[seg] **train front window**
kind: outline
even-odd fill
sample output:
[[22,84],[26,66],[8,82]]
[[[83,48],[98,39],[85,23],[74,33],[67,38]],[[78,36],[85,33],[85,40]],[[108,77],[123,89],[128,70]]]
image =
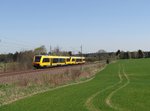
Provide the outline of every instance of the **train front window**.
[[34,62],[40,62],[41,58],[41,56],[36,56]]

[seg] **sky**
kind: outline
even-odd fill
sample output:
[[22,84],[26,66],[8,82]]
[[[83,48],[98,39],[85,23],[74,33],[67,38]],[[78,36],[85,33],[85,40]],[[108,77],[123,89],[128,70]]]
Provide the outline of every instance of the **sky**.
[[51,44],[52,48],[59,46],[63,50],[76,52],[80,51],[81,44],[82,45],[84,53],[95,52],[101,49],[103,49],[109,52],[113,51],[117,51],[118,49],[126,51],[134,51],[140,49],[147,51],[150,51],[150,0],[0,0],[0,53],[6,53],[26,50],[33,49],[42,45],[46,46],[48,51]]

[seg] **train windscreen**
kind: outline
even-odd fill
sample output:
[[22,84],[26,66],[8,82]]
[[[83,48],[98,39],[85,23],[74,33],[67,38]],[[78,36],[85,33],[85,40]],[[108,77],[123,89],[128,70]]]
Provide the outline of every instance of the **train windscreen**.
[[40,62],[41,58],[41,56],[36,56],[34,62]]

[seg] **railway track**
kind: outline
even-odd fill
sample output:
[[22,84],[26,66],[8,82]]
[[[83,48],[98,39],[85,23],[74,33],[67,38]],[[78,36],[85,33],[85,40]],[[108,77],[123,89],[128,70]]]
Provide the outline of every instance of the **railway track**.
[[39,70],[25,70],[27,71],[22,71],[12,72],[8,72],[0,73],[0,77],[10,76],[14,75],[23,74],[35,72],[41,71]]
[[[46,69],[32,69],[32,70],[26,70],[26,71],[17,71],[17,72],[5,72],[5,73],[0,73],[0,79],[1,77],[14,76],[14,75],[23,75],[24,74],[36,73],[37,72],[39,73],[39,72],[47,72],[47,71],[52,71],[52,70],[60,70],[65,68],[67,69],[67,68],[79,67],[79,66],[87,66],[87,65],[92,65],[92,64],[82,64],[82,65],[81,64],[80,65],[57,66],[57,67],[46,68]],[[94,64],[93,64],[94,65]]]

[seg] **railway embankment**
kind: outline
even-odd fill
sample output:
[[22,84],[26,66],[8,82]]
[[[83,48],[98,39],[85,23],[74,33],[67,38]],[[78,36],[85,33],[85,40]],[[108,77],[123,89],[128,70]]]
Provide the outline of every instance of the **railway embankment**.
[[61,67],[56,67],[48,69],[32,70],[27,71],[15,72],[1,73],[0,76],[0,96],[1,96],[0,100],[0,104],[2,105],[7,104],[9,103],[25,97],[26,97],[51,89],[62,86],[74,83],[76,83],[87,80],[93,77],[96,73],[97,72],[105,67],[105,62],[101,62],[103,63],[96,63],[80,65],[71,66]]

